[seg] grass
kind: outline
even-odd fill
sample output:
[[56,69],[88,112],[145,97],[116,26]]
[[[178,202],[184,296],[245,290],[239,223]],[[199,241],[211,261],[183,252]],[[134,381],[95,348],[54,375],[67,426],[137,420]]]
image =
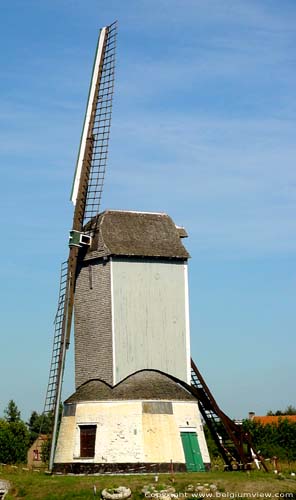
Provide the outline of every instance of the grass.
[[[193,485],[194,490],[197,485],[214,484],[218,487],[217,492],[212,498],[228,499],[237,498],[268,498],[268,496],[276,498],[284,498],[283,493],[294,494],[284,497],[296,499],[296,476],[292,477],[288,470],[280,475],[272,473],[267,474],[261,471],[239,472],[223,472],[214,470],[210,472],[196,473],[160,474],[156,483],[154,475],[123,475],[113,476],[109,475],[93,476],[51,476],[42,472],[23,471],[21,467],[17,468],[0,466],[0,479],[9,480],[11,488],[5,500],[19,499],[34,500],[52,500],[89,499],[100,498],[102,489],[123,486],[129,487],[132,491],[132,500],[145,500],[145,496],[142,492],[142,487],[152,484],[159,490],[173,486],[180,497],[193,498],[198,499],[198,494],[186,492],[188,485]],[[97,489],[97,493],[94,497],[94,484]]]

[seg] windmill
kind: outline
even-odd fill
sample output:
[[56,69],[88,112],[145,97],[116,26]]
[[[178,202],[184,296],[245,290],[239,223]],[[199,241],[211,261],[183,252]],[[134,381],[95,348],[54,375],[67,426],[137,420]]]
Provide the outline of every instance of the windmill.
[[[189,255],[181,241],[187,235],[185,230],[175,225],[167,214],[117,211],[99,213],[108,151],[114,82],[116,33],[117,25],[113,23],[101,30],[98,43],[71,196],[75,209],[69,243],[69,258],[62,266],[50,372],[45,404],[45,413],[54,412],[54,421],[49,468],[64,472],[146,471],[189,470],[203,470],[210,462],[200,417],[201,412],[229,469],[247,469],[253,456],[259,459],[248,436],[221,411],[190,355],[187,262]],[[66,400],[56,451],[58,419],[66,352],[69,345],[75,295],[75,355],[76,393]],[[164,452],[159,445],[167,442],[169,428],[169,451]],[[119,447],[121,439],[125,444],[126,452]]]

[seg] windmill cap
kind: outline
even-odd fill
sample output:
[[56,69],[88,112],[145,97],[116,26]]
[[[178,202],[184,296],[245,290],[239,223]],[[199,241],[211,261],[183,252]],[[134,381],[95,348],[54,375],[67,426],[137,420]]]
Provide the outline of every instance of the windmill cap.
[[144,212],[113,210],[106,210],[99,215],[96,221],[96,228],[93,235],[92,244],[85,257],[86,260],[107,256],[126,256],[147,257],[170,258],[186,260],[191,257],[182,243],[181,238],[188,237],[184,227],[176,226],[172,219],[166,213]]

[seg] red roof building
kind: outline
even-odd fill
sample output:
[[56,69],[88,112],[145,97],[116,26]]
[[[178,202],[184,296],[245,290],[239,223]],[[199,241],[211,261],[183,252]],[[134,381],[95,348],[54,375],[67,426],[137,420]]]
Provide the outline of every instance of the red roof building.
[[275,416],[271,415],[265,416],[258,416],[253,413],[250,412],[249,417],[250,420],[259,423],[263,425],[273,424],[278,425],[281,420],[287,420],[292,423],[292,422],[296,422],[296,415],[285,415]]

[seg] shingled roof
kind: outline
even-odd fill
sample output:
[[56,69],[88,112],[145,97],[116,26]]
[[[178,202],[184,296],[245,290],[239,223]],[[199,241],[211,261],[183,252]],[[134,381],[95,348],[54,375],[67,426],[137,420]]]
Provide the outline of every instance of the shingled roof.
[[167,400],[196,401],[195,397],[184,388],[167,375],[157,371],[151,370],[142,370],[131,375],[113,387],[102,381],[97,379],[91,380],[81,385],[65,402],[66,404],[89,401],[136,400]]
[[166,213],[152,213],[124,211],[108,210],[100,214],[96,225],[97,229],[92,240],[92,244],[85,257],[86,260],[105,256],[126,256],[149,257],[187,259],[189,254],[181,242],[181,238],[187,236],[186,231],[182,228],[176,226],[171,218]]

